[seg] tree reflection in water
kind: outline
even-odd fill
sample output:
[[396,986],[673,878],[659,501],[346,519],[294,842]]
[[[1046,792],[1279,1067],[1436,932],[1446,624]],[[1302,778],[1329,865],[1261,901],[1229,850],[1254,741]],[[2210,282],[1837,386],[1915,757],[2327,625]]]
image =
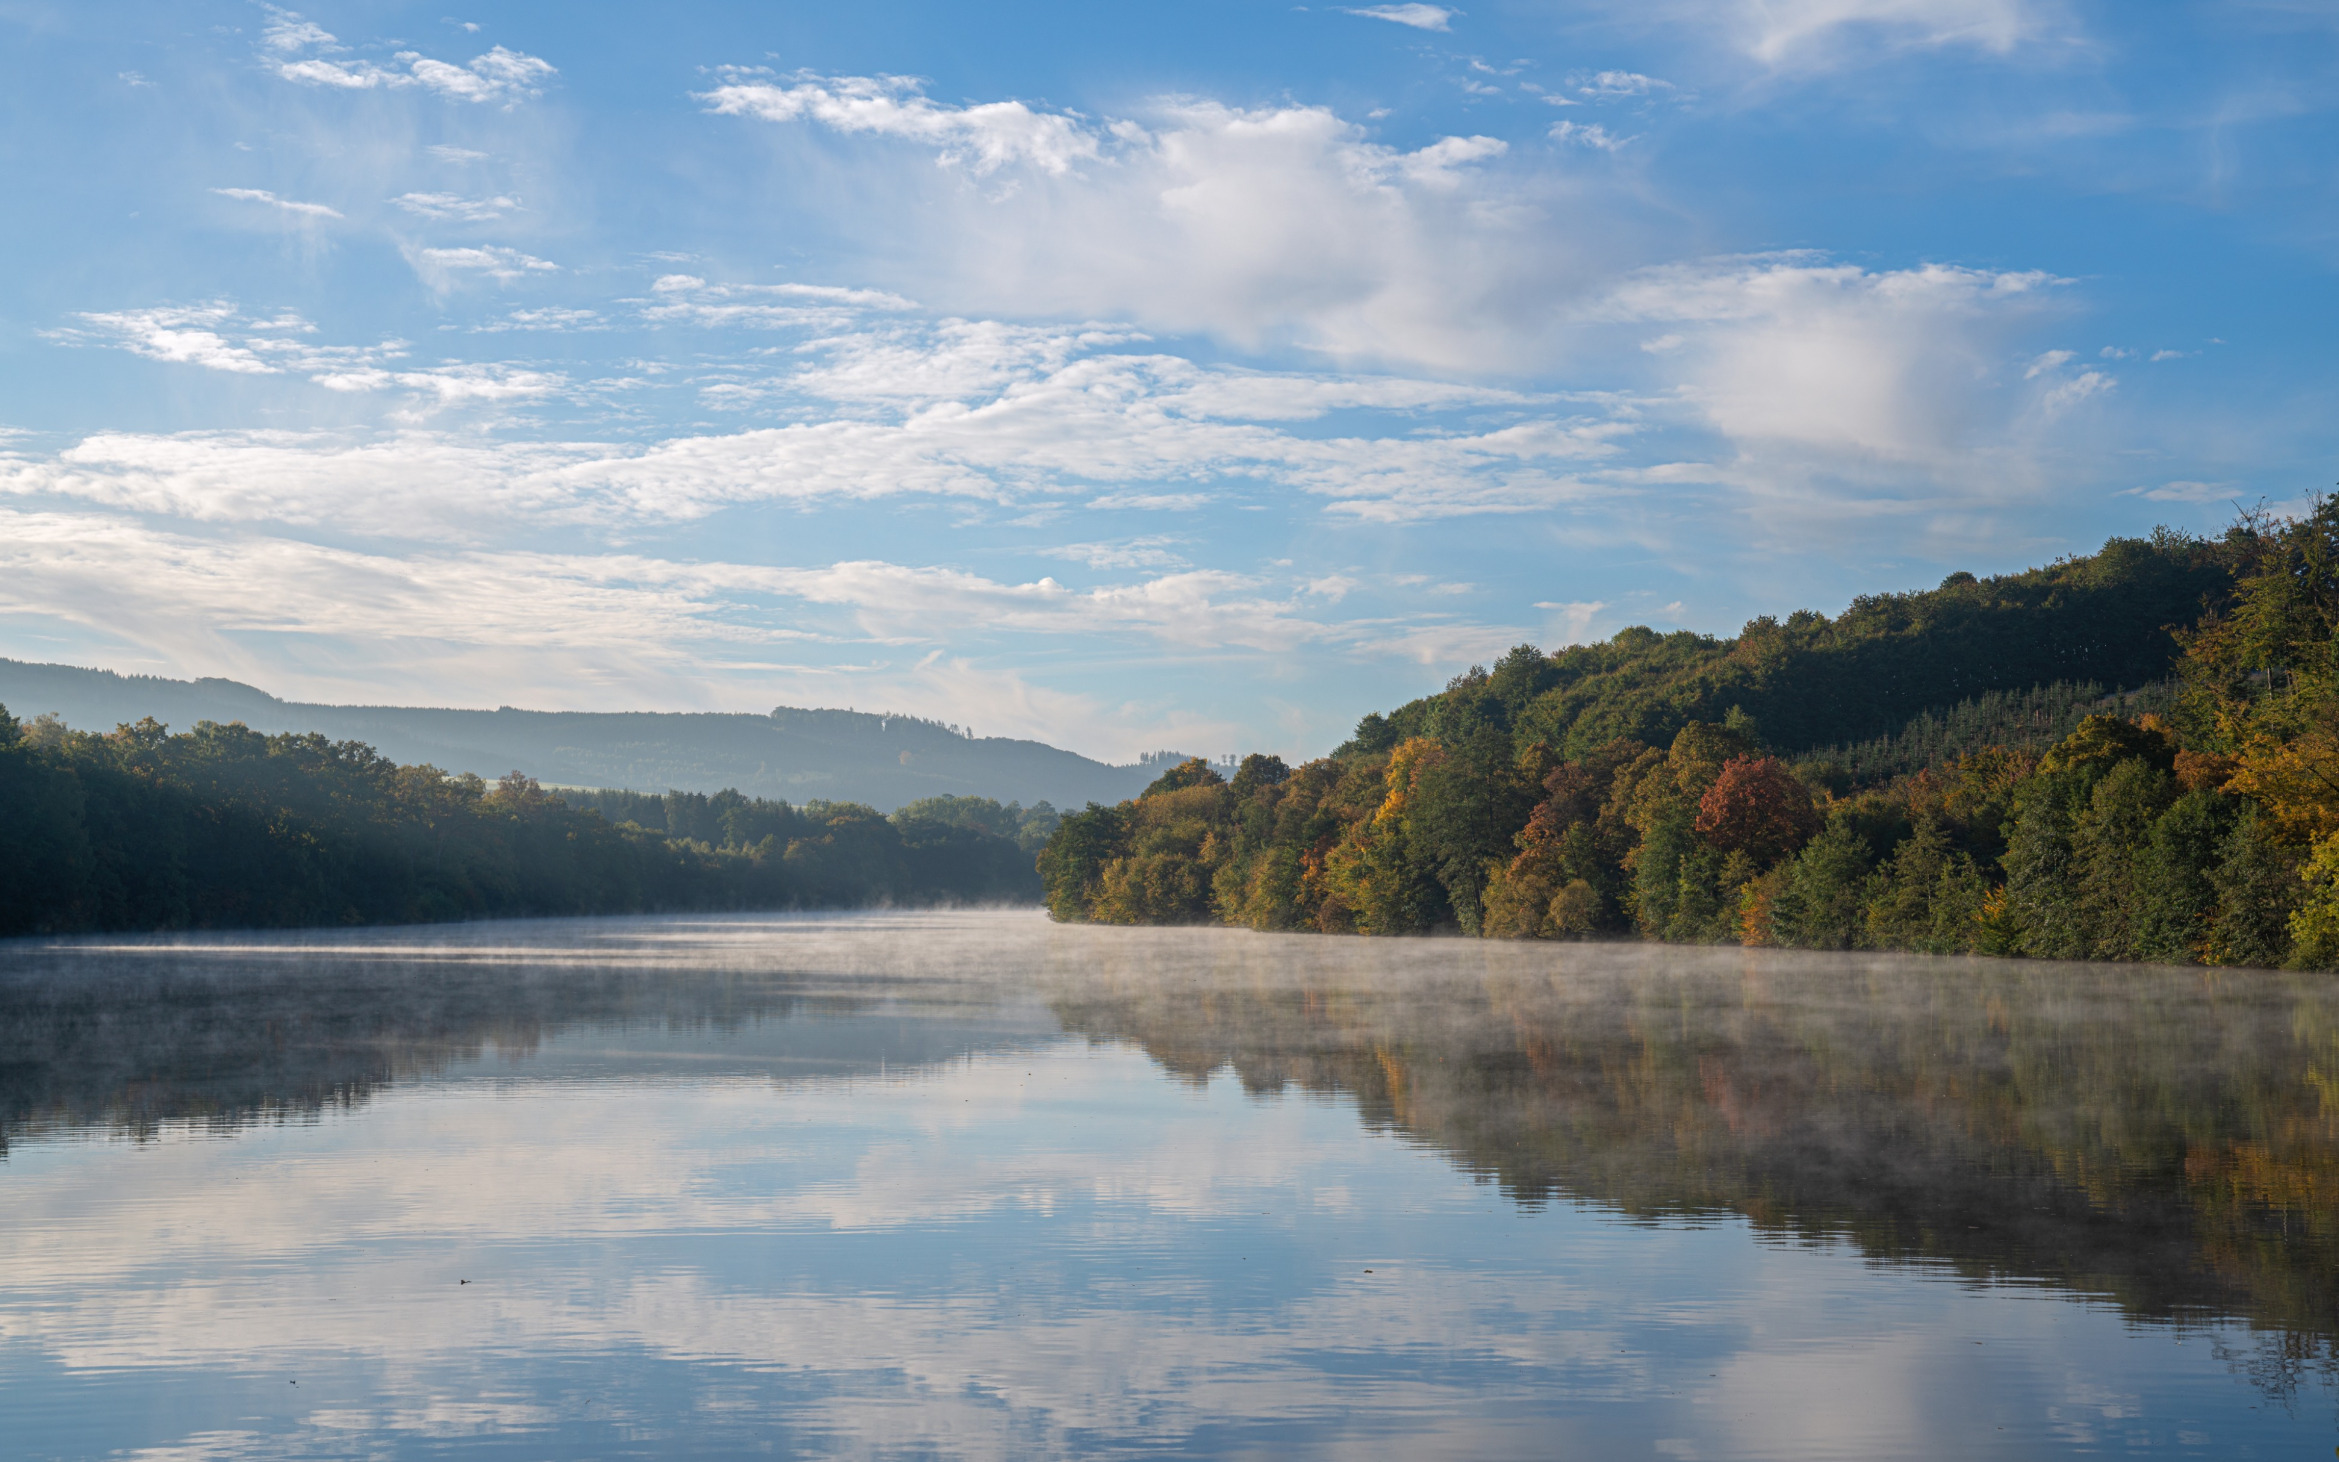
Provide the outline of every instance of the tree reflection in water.
[[[520,1062],[567,1029],[766,1028],[755,1057],[777,1076],[817,1082],[1058,1035],[1136,1044],[1175,1077],[1198,1083],[1230,1068],[1254,1094],[1301,1090],[1353,1104],[1365,1123],[1433,1149],[1524,1205],[1582,1202],[1646,1223],[1738,1214],[1774,1243],[1850,1240],[1876,1264],[1936,1266],[1974,1283],[2040,1285],[2109,1302],[2140,1321],[2246,1319],[2259,1343],[2228,1362],[2269,1394],[2286,1398],[2309,1377],[2339,1377],[2339,983],[2324,975],[1630,946],[1504,946],[1452,940],[1363,941],[1196,930],[1119,930],[917,916],[873,923],[768,920],[493,926],[501,932],[235,944],[15,947],[0,965],[0,1154],[6,1143],[93,1127],[136,1136],[176,1122],[220,1128],[309,1117],[492,1051]],[[883,1040],[844,1040],[840,1031],[885,1020]]]
[[2267,1333],[2258,1352],[2233,1359],[2267,1390],[2282,1394],[2313,1369],[2333,1377],[2339,1325],[2339,982],[2323,975],[1962,959],[1582,946],[1557,954],[1434,940],[1385,956],[1380,945],[1297,937],[1223,941],[1209,960],[1180,959],[1131,930],[1086,969],[1059,979],[1053,1005],[1068,1031],[1138,1043],[1167,1069],[1193,1082],[1229,1068],[1256,1094],[1292,1087],[1353,1101],[1365,1121],[1435,1148],[1524,1204],[1583,1201],[1644,1221],[1738,1214],[1777,1242],[1849,1239],[1875,1262],[1942,1265],[1977,1283],[2045,1283],[2156,1321],[2239,1315]]

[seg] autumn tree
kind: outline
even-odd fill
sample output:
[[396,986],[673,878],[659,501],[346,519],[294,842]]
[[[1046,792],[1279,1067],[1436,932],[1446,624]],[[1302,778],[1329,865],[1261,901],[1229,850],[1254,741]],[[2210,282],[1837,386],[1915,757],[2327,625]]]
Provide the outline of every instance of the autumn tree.
[[1726,761],[1699,802],[1692,829],[1709,845],[1723,852],[1743,852],[1764,868],[1798,849],[1817,831],[1821,821],[1808,790],[1776,757],[1739,755]]

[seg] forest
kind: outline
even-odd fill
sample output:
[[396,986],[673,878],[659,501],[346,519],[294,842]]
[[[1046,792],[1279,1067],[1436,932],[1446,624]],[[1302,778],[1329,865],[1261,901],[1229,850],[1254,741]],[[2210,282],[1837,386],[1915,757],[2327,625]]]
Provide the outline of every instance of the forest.
[[69,729],[49,718],[25,726],[0,707],[0,934],[393,923],[514,916],[1035,901],[1039,891],[1032,855],[1056,824],[1054,811],[957,796],[928,798],[885,816],[861,804],[753,800],[733,791],[709,795],[553,791],[516,772],[496,782],[388,760],[361,743],[205,722],[177,735],[150,719],[103,734]]
[[1430,696],[1364,720],[1333,755],[1297,767],[1254,754],[1227,779],[1199,760],[1172,767],[1134,800],[1066,815],[1039,859],[1049,913],[1059,920],[1130,924],[1198,923],[1382,935],[1450,931],[1491,938],[1600,939],[2339,968],[2339,499],[2317,496],[2297,518],[2247,512],[2219,538],[2160,531],[2016,575],[1952,574],[1937,590],[1862,597],[1835,619],[1810,611],[1751,621],[1734,640],[1630,627],[1607,642],[1548,654],[1525,644]]

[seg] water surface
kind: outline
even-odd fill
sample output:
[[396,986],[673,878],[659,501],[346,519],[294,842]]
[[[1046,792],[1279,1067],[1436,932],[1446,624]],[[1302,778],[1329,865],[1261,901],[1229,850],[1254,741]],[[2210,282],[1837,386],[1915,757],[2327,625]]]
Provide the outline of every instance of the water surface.
[[1987,961],[1053,927],[1030,913],[520,923],[329,936],[0,945],[0,1455],[87,1458],[1210,1455],[1732,1457],[2328,1456],[2339,1437],[2339,985],[2322,976]]

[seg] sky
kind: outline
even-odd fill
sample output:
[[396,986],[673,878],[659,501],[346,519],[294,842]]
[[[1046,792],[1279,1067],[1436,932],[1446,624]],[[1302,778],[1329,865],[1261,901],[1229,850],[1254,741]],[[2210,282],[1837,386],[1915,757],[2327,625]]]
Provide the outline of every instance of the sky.
[[1123,761],[1144,749],[1320,755],[1381,710],[1525,642],[1553,649],[1640,624],[1728,636],[1750,618],[2042,563],[2161,525],[2214,533],[2243,505],[2295,503],[2339,477],[2339,5],[2310,0],[1658,0],[1325,6],[1274,4],[400,4],[0,1],[0,544],[0,655],[178,677],[224,675],[300,700],[591,710],[764,710],[778,704],[901,711]]

